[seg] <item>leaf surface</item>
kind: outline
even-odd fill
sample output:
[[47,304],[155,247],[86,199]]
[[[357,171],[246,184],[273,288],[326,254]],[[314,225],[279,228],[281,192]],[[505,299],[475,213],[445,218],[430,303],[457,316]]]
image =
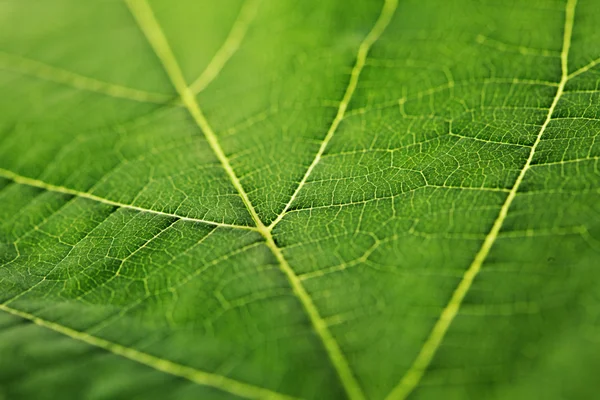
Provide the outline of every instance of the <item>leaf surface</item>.
[[359,399],[591,398],[599,387],[593,371],[600,368],[600,269],[600,122],[600,10],[594,0],[482,1],[326,1],[224,0],[220,2],[149,0],[108,1],[42,0],[34,6],[11,0],[0,3],[0,110],[0,399],[77,399],[250,398]]

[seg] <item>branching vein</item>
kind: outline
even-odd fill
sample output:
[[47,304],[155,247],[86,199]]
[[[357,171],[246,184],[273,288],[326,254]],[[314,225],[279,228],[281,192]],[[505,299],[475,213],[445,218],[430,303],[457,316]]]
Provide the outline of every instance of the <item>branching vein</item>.
[[348,106],[356,89],[360,75],[366,62],[367,56],[372,46],[381,35],[388,25],[397,7],[397,0],[385,0],[382,11],[372,30],[368,34],[360,45],[355,64],[352,70],[348,86],[340,103],[335,117],[313,160],[309,166],[296,189],[282,211],[275,220],[271,223],[270,228],[274,227],[285,215],[293,203],[301,189],[302,189],[314,169],[319,162],[328,145],[345,115]]
[[166,38],[151,9],[145,0],[125,0],[139,25],[169,76],[183,103],[196,123],[202,131],[230,180],[245,204],[254,221],[260,220],[239,180],[218,141],[217,137],[197,103],[194,95],[186,82],[182,72]]
[[571,79],[577,76],[590,70],[599,64],[600,64],[600,58],[599,58],[592,61],[586,65],[575,71],[571,73],[567,78]]
[[[372,47],[384,32],[396,11],[398,0],[384,0],[383,8],[375,24],[359,45],[355,63],[335,116],[323,138],[315,155],[288,201],[274,220],[266,225],[260,217],[215,132],[198,103],[196,96],[217,78],[227,63],[239,48],[257,13],[259,0],[246,0],[228,36],[200,76],[189,85],[168,41],[147,0],[124,0],[154,52],[162,64],[177,93],[177,100],[169,95],[148,92],[101,81],[19,56],[0,52],[0,68],[112,97],[161,104],[172,104],[185,107],[203,134],[254,222],[254,226],[246,226],[210,221],[153,210],[114,201],[89,193],[23,176],[11,171],[0,168],[0,176],[19,184],[78,197],[112,206],[221,227],[256,231],[262,235],[265,244],[273,254],[320,341],[350,400],[363,400],[365,395],[340,346],[302,281],[317,276],[323,272],[298,276],[275,241],[273,230],[289,212],[327,150],[343,119],[353,113],[347,109],[357,89],[360,77]],[[433,360],[498,238],[502,236],[503,225],[528,171],[532,166],[535,155],[569,80],[597,66],[599,58],[569,74],[568,63],[577,0],[567,0],[564,25],[562,48],[560,52],[561,76],[558,83],[528,81],[527,83],[551,85],[557,89],[526,160],[511,188],[493,190],[507,192],[506,197],[488,233],[483,237],[481,246],[442,311],[414,360],[400,381],[387,396],[387,400],[405,399],[417,388]],[[100,338],[88,332],[79,331],[16,309],[6,302],[0,305],[0,310],[28,320],[38,325],[163,372],[247,398],[274,399],[292,399],[289,396],[213,373],[196,369]],[[538,50],[518,47],[518,51],[525,55]],[[444,91],[448,84],[427,91]],[[495,43],[496,48],[507,49],[508,45]],[[583,235],[584,227],[573,230]],[[400,99],[401,108],[407,97]],[[514,79],[510,83],[523,83]],[[563,164],[574,160],[570,160],[554,164]],[[398,99],[389,104],[397,105]],[[366,108],[356,111],[365,113]],[[542,55],[553,55],[550,51]],[[481,42],[490,40],[484,37]]]
[[[271,232],[273,225],[268,227],[262,222],[220,144],[217,137],[200,108],[192,91],[185,81],[183,74],[164,34],[150,7],[145,0],[126,0],[131,11],[171,79],[184,104],[205,136],[211,147],[243,201],[256,224],[257,229],[265,239],[267,245],[279,262],[280,268],[287,278],[294,293],[304,308],[332,363],[337,372],[341,382],[349,397],[356,400],[363,399],[364,395],[339,346],[302,283],[285,258],[282,251],[276,244]],[[357,65],[359,65],[352,74],[349,90],[344,98],[342,110],[336,118],[335,126],[330,131],[314,164],[317,162],[341,119],[357,83],[358,75],[364,64],[369,48],[383,30],[389,21],[396,5],[397,0],[387,0],[385,4],[381,15],[374,28],[360,47]]]
[[482,245],[471,264],[464,274],[459,284],[452,295],[414,361],[399,383],[387,397],[387,400],[398,400],[407,398],[417,386],[434,357],[447,332],[480,270],[497,238],[521,184],[530,167],[535,153],[545,131],[551,120],[555,109],[563,93],[566,84],[570,77],[568,70],[568,58],[571,41],[575,10],[577,0],[568,0],[565,12],[565,18],[561,56],[561,79],[545,120],[530,151],[527,159],[505,200],[491,229],[485,238]]

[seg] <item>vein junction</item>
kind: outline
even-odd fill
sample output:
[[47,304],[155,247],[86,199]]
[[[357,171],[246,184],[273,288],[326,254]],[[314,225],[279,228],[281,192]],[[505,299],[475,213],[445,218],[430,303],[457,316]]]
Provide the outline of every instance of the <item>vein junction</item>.
[[265,226],[256,211],[220,144],[218,139],[196,101],[193,90],[187,85],[182,72],[165,36],[148,3],[144,0],[127,0],[128,6],[165,69],[188,111],[204,134],[211,147],[255,222],[258,231],[264,237],[266,244],[279,262],[280,268],[287,278],[294,293],[302,305],[329,357],[349,398],[358,400],[366,398],[337,342],[331,333],[301,281],[285,258],[283,252],[277,245],[271,232],[274,226],[279,222],[314,167],[318,162],[328,143],[342,119],[351,97],[356,87],[359,75],[364,65],[369,49],[387,26],[396,8],[397,0],[386,0],[381,14],[374,27],[360,46],[355,66],[352,72],[350,82],[333,123],[311,165],[289,203],[271,226]]
[[[278,260],[281,270],[287,278],[294,293],[304,308],[332,363],[350,399],[361,399],[365,397],[340,348],[302,283],[285,258],[281,249],[277,246],[271,231],[284,216],[316,166],[344,116],[349,103],[355,90],[369,50],[388,25],[397,7],[397,0],[386,0],[380,15],[373,28],[361,43],[349,82],[335,117],[312,162],[284,209],[269,226],[265,226],[258,215],[211,127],[196,101],[195,95],[211,83],[239,46],[256,12],[258,0],[250,0],[245,4],[226,41],[201,76],[191,85],[187,84],[175,57],[151,9],[145,0],[125,0],[128,6],[172,81],[181,101],[204,134],[211,147],[255,222],[255,227],[221,223],[167,213],[115,201],[92,194],[26,177],[4,169],[0,169],[0,176],[21,184],[79,197],[109,205],[191,221],[230,228],[256,230],[264,237],[267,246]],[[239,383],[222,377],[205,373],[129,349],[30,315],[3,304],[0,309],[75,338],[173,374],[182,376],[196,382],[220,388],[245,397],[286,398],[278,394],[257,388],[240,386],[240,390],[235,389]],[[0,53],[0,67],[74,87],[78,89],[96,92],[113,97],[145,102],[164,103],[173,101],[168,95],[156,94],[104,82],[42,63],[4,53]]]
[[[284,217],[316,166],[322,158],[341,121],[349,115],[346,111],[355,90],[369,50],[387,26],[396,8],[396,0],[386,0],[381,15],[373,28],[360,45],[356,61],[351,73],[349,82],[334,119],[319,147],[315,156],[288,202],[282,211],[270,225],[266,226],[258,215],[212,128],[195,98],[195,94],[204,88],[214,79],[238,47],[256,10],[256,1],[251,0],[246,3],[230,34],[205,71],[194,83],[188,85],[164,35],[149,6],[145,0],[126,0],[138,22],[163,65],[179,95],[179,104],[185,107],[202,131],[234,187],[242,199],[255,224],[251,227],[219,223],[151,210],[117,202],[94,195],[24,177],[5,170],[0,170],[0,175],[19,183],[89,199],[110,205],[224,227],[254,230],[262,235],[266,244],[277,260],[295,295],[301,303],[334,366],[349,397],[355,399],[364,398],[364,394],[345,357],[299,277],[290,266],[282,250],[275,241],[272,230]],[[567,5],[563,46],[560,56],[562,71],[561,82],[550,84],[557,88],[551,106],[531,148],[527,159],[511,189],[505,189],[508,194],[491,229],[485,237],[482,245],[442,313],[414,362],[395,389],[390,393],[389,398],[406,398],[418,385],[430,364],[488,255],[500,231],[526,173],[531,166],[535,152],[550,121],[568,80],[598,64],[598,59],[569,75],[567,64],[576,0],[569,0]],[[87,337],[71,332],[66,328],[11,309],[5,305],[0,308],[81,340],[131,358],[176,375],[179,367],[159,368],[169,361],[134,354],[135,350],[115,347],[91,336]],[[79,85],[84,89],[97,91],[117,97],[138,96],[128,92],[119,92],[76,77],[61,78],[63,72],[41,68],[34,69],[31,63],[31,73],[74,86]],[[219,386],[219,376],[215,380],[207,379],[201,382],[193,378],[193,374],[181,373],[180,375],[196,382],[217,387],[235,393],[229,387],[234,384],[221,377],[226,384]],[[262,393],[242,390],[240,395],[247,397],[267,397],[268,393]]]

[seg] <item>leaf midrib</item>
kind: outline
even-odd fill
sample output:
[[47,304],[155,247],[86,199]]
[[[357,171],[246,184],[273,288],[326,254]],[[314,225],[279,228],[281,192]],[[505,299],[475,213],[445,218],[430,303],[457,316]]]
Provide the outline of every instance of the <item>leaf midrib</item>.
[[385,0],[380,16],[371,30],[360,45],[356,61],[349,83],[334,119],[318,151],[301,181],[288,203],[271,225],[266,226],[260,218],[221,146],[217,137],[198,104],[193,92],[187,84],[180,67],[159,24],[146,0],[125,0],[141,29],[160,61],[187,109],[203,133],[213,151],[219,160],[228,177],[242,199],[255,224],[258,231],[264,238],[267,245],[278,261],[281,270],[287,278],[295,295],[303,307],[317,335],[321,341],[346,393],[351,400],[363,400],[365,396],[344,355],[303,284],[287,261],[281,249],[277,246],[271,232],[284,215],[316,165],[344,116],[346,109],[355,89],[369,50],[388,24],[396,8],[397,0]]

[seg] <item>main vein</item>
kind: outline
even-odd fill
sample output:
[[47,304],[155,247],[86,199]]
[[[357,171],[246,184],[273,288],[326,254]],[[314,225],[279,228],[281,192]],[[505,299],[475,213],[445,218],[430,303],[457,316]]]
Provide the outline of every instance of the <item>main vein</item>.
[[538,134],[525,163],[505,200],[491,229],[485,238],[482,245],[471,264],[464,274],[459,284],[453,293],[448,303],[441,313],[439,318],[414,361],[399,383],[387,396],[386,400],[402,400],[408,397],[417,386],[434,357],[459,310],[465,298],[496,240],[518,191],[531,164],[536,150],[541,141],[543,135],[552,118],[555,109],[564,91],[565,86],[570,77],[568,71],[568,58],[571,42],[575,11],[577,0],[568,0],[566,5],[562,49],[560,57],[561,61],[561,78],[556,92],[544,122]]
[[257,230],[262,234],[268,247],[279,262],[280,268],[287,278],[294,293],[302,305],[315,331],[319,337],[332,363],[349,398],[355,400],[360,400],[366,398],[338,344],[301,281],[286,260],[282,251],[276,244],[271,232],[276,223],[280,220],[319,160],[342,118],[357,84],[359,74],[364,65],[369,49],[388,24],[396,8],[397,0],[386,0],[380,16],[374,27],[360,46],[356,64],[352,72],[350,82],[333,123],[316,156],[285,210],[280,215],[268,228],[261,220],[223,150],[218,139],[196,101],[193,90],[187,84],[178,63],[160,26],[146,0],[125,0],[131,11],[161,62],[190,114],[204,134],[208,142],[243,201],[248,211],[255,222]]
[[202,223],[217,226],[237,229],[256,230],[254,226],[247,226],[223,223],[184,216],[176,214],[158,211],[124,203],[114,201],[86,192],[76,190],[62,186],[54,185],[43,181],[22,176],[6,169],[0,168],[0,176],[11,180],[16,183],[42,189],[53,192],[66,194],[82,198],[113,206],[148,213],[166,216],[179,219],[179,220]]
[[146,0],[125,0],[138,24],[161,62],[186,108],[203,133],[226,173],[258,227],[260,219],[257,214],[222,148],[215,133],[198,105],[194,94],[188,86],[175,56],[159,24]]
[[313,160],[309,166],[296,189],[282,211],[270,225],[272,229],[285,215],[301,190],[315,167],[319,162],[329,143],[333,137],[338,127],[343,119],[351,99],[356,89],[360,75],[363,69],[369,52],[372,46],[381,35],[388,25],[397,7],[398,0],[385,0],[381,13],[373,28],[367,35],[359,47],[355,64],[352,70],[348,85],[339,106],[335,117]]
[[4,304],[0,304],[0,310],[31,321],[36,324],[93,346],[101,348],[115,354],[163,372],[184,378],[196,383],[217,388],[229,393],[246,398],[253,399],[290,400],[294,398],[263,388],[254,386],[219,375],[210,373],[154,356],[147,353],[96,337],[84,332],[78,331],[50,321],[45,320],[25,312],[14,309]]

